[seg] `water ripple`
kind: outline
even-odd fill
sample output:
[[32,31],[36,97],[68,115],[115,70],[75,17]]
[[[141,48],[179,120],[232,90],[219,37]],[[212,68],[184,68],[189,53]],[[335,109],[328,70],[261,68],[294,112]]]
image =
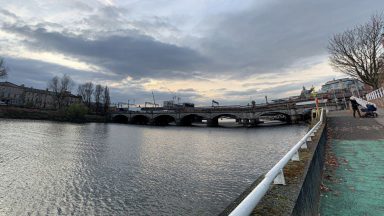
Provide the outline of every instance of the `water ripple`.
[[9,120],[0,120],[0,190],[0,215],[174,215],[210,215],[219,213],[260,175],[273,166],[306,131],[306,126],[285,126],[270,128],[256,128],[250,129],[154,127],[107,124],[86,124],[82,125],[41,121]]

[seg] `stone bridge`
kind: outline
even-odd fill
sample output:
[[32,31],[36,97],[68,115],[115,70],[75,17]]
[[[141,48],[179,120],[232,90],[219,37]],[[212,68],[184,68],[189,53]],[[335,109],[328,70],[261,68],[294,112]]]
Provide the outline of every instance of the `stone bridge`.
[[308,107],[301,106],[297,106],[293,104],[281,104],[275,105],[271,104],[257,107],[228,107],[188,108],[176,110],[152,109],[147,109],[146,111],[134,112],[119,112],[111,114],[111,120],[114,122],[123,123],[140,124],[163,125],[167,125],[173,122],[179,126],[188,126],[195,122],[202,122],[202,119],[206,121],[207,125],[212,127],[217,126],[219,118],[229,118],[236,119],[237,122],[246,126],[254,126],[263,122],[259,119],[265,119],[265,118],[284,121],[290,123],[295,123],[303,119],[305,114],[308,114]]

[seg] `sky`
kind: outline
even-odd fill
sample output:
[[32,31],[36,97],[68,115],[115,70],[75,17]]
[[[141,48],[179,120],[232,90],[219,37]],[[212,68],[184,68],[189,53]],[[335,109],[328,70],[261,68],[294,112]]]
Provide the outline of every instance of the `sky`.
[[[5,59],[9,73],[7,81],[32,87],[45,89],[51,77],[67,74],[78,84],[89,82],[109,86],[112,102],[128,102],[141,104],[147,101],[152,102],[152,91],[157,102],[179,97],[181,102],[192,102],[198,105],[209,105],[213,99],[224,105],[245,105],[251,101],[262,102],[267,95],[269,99],[282,98],[299,94],[303,86],[320,88],[326,81],[347,76],[332,69],[328,62],[327,45],[331,36],[368,21],[371,15],[382,12],[384,1],[372,0],[288,0],[123,0],[0,0],[0,56]],[[76,86],[72,92],[76,94]]]

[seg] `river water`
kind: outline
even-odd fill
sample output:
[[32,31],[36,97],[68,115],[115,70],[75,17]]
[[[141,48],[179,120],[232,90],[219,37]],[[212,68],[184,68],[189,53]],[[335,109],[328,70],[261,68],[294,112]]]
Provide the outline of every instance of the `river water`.
[[0,119],[0,215],[167,215],[215,215],[219,213],[235,199],[259,176],[270,169],[307,131],[307,127],[298,125],[249,128],[159,127],[93,123],[87,124],[58,123],[46,121],[12,120]]

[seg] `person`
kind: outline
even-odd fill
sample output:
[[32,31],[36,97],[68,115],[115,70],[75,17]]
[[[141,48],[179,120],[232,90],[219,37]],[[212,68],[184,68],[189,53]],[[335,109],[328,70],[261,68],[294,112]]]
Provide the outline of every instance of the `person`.
[[353,112],[353,117],[356,118],[355,114],[356,112],[356,110],[359,116],[360,118],[361,116],[360,112],[358,108],[359,104],[357,102],[355,97],[353,95],[352,97],[351,95],[350,100],[352,106]]

